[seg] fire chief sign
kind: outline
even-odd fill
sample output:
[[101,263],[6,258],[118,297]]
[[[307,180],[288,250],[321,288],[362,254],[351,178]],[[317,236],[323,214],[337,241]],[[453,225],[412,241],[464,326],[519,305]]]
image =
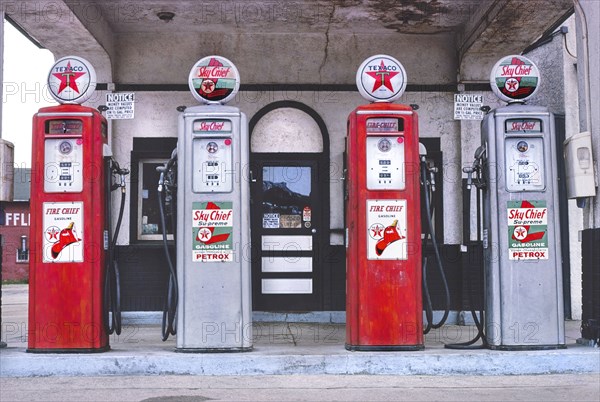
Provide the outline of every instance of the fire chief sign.
[[509,260],[529,260],[548,259],[548,236],[547,231],[548,211],[545,201],[509,201],[507,206],[508,222]]
[[44,229],[43,238],[43,263],[50,263],[84,262],[83,243],[83,202],[61,202],[59,203],[43,203],[43,225]]
[[232,202],[194,202],[192,206],[192,229],[193,233],[192,248],[192,260],[195,262],[233,262],[233,209]]
[[367,260],[407,260],[407,229],[406,200],[367,200]]

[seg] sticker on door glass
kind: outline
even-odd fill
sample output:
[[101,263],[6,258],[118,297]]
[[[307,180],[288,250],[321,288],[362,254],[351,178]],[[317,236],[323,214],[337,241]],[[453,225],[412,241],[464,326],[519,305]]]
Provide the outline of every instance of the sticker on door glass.
[[264,213],[263,216],[263,228],[270,229],[278,229],[280,226],[280,214],[278,213]]
[[43,203],[43,263],[84,262],[83,243],[83,202],[62,202],[60,203]]
[[302,226],[301,220],[301,216],[299,215],[281,215],[280,218],[280,227],[283,228],[301,228]]
[[367,260],[407,260],[407,229],[406,200],[367,200]]
[[508,201],[507,209],[508,225],[509,260],[529,260],[548,259],[548,236],[547,232],[548,212],[545,201]]
[[192,261],[197,262],[233,262],[233,209],[232,202],[194,202],[192,205],[192,232],[193,237],[192,244]]
[[310,222],[312,217],[312,212],[310,207],[306,206],[303,210],[303,218],[302,216],[303,221],[308,222]]

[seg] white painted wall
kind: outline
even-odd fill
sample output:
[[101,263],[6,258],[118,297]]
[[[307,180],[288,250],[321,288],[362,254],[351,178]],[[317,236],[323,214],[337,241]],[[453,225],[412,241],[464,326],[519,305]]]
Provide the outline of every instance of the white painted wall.
[[[249,120],[261,109],[272,102],[284,100],[291,100],[303,103],[312,108],[321,116],[325,123],[330,137],[330,220],[332,229],[343,229],[343,183],[341,179],[342,173],[344,144],[347,117],[352,110],[366,101],[356,92],[324,92],[266,91],[264,92],[240,92],[230,105],[238,107],[247,115]],[[441,137],[441,147],[444,157],[444,235],[444,243],[455,244],[461,243],[461,208],[460,171],[461,167],[460,124],[453,120],[453,95],[449,93],[429,92],[414,92],[405,94],[400,101],[407,104],[415,103],[420,105],[419,114],[420,136],[425,137]],[[117,160],[123,165],[129,165],[133,142],[133,137],[177,137],[177,106],[196,104],[189,92],[137,92],[136,97],[135,114],[136,118],[132,120],[118,120],[113,122],[113,151]],[[117,244],[129,244],[129,230],[121,230]],[[343,244],[342,235],[332,235],[331,244]],[[123,228],[129,228],[129,216],[127,208],[123,222]]]

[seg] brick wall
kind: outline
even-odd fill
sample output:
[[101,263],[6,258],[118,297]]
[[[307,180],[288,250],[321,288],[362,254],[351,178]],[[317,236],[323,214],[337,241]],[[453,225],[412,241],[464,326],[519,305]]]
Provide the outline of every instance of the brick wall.
[[3,247],[2,260],[2,280],[24,280],[28,279],[29,273],[29,264],[25,262],[16,263],[17,249],[21,247],[21,236],[27,236],[27,247],[29,247],[29,225],[30,221],[29,214],[29,202],[7,202],[3,204],[4,208],[4,220],[5,225],[0,227],[2,234]]

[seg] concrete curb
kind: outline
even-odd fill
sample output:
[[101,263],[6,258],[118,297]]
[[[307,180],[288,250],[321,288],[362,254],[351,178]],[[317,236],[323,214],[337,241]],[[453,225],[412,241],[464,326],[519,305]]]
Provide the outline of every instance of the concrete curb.
[[36,355],[26,354],[22,349],[4,350],[0,353],[0,377],[76,376],[174,375],[278,375],[337,374],[388,375],[525,375],[548,374],[600,373],[600,354],[597,348],[573,347],[567,350],[553,351],[505,352],[476,351],[435,353],[426,354],[419,352],[340,352],[336,354],[266,354],[262,351],[245,353],[207,354],[183,354],[167,351],[127,354],[122,351],[113,351],[102,354],[64,355],[58,354]]

